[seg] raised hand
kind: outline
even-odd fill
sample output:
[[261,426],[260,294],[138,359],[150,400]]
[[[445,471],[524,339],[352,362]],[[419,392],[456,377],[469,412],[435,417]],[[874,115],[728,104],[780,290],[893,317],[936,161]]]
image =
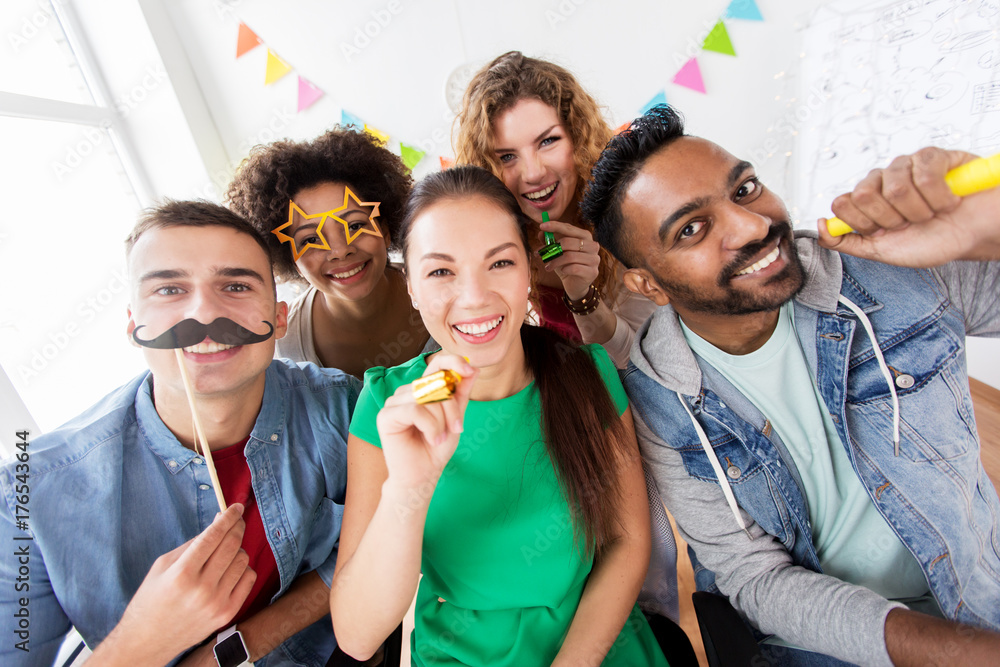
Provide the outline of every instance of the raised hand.
[[164,664],[186,649],[200,642],[218,629],[230,623],[249,594],[257,574],[248,567],[249,557],[241,547],[245,524],[242,518],[243,506],[235,503],[222,513],[198,536],[158,558],[154,563],[127,607],[121,620],[95,652],[95,664],[117,664],[119,658],[140,662]]
[[478,371],[462,358],[440,352],[431,358],[425,376],[444,369],[453,370],[462,377],[452,398],[437,403],[417,404],[414,398],[411,385],[403,385],[387,400],[377,419],[377,425],[390,481],[402,488],[415,489],[427,484],[435,484],[456,448],[463,429],[464,414]]
[[550,221],[540,224],[540,230],[554,233],[557,241],[563,248],[563,254],[545,265],[546,271],[554,271],[561,281],[565,292],[570,300],[578,300],[585,297],[598,275],[600,260],[599,254],[600,246],[593,238],[589,231],[564,222]]
[[897,157],[887,168],[872,170],[852,192],[839,196],[832,204],[833,212],[857,232],[839,237],[829,236],[824,218],[818,224],[821,245],[844,253],[900,266],[923,267],[937,266],[953,260],[984,260],[1000,258],[1000,187],[961,198],[951,192],[943,178],[948,171],[975,158],[969,153],[932,148],[925,148],[912,155]]

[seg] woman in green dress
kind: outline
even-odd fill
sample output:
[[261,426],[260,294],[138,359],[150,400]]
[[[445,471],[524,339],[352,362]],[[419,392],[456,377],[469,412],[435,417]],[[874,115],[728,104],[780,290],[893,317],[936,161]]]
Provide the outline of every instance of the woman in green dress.
[[[415,628],[410,642],[413,665],[666,665],[666,661],[635,602],[650,556],[649,512],[641,463],[626,398],[613,364],[599,345],[576,346],[553,332],[525,324],[529,292],[528,221],[503,183],[479,167],[460,167],[428,177],[413,191],[400,232],[410,294],[430,334],[444,349],[396,367],[370,369],[352,421],[348,449],[349,483],[337,567],[331,591],[331,617],[341,649],[359,659],[367,659],[403,618],[416,591]],[[462,376],[452,399],[418,405],[410,383],[445,368]]]

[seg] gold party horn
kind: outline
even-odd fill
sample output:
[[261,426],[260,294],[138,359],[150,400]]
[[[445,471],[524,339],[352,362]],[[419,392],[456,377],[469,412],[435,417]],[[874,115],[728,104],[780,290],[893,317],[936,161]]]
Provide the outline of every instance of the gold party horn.
[[443,401],[451,398],[454,394],[458,384],[462,379],[460,375],[452,370],[444,369],[418,379],[412,383],[412,390],[416,403],[423,404]]

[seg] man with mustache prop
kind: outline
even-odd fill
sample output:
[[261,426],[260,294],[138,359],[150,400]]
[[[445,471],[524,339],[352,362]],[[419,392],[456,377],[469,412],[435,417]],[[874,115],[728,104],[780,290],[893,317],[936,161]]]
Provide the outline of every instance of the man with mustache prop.
[[626,266],[625,284],[660,306],[639,330],[623,377],[644,459],[693,556],[698,590],[724,594],[754,630],[761,655],[746,661],[786,665],[995,664],[1000,654],[1000,500],[981,463],[965,360],[965,336],[1000,336],[1000,188],[959,198],[946,186],[945,173],[973,159],[968,153],[930,148],[897,158],[833,202],[833,211],[859,233],[833,238],[822,219],[816,231],[792,231],[785,204],[759,181],[753,166],[705,139],[684,134],[683,121],[672,108],[656,106],[610,142],[596,164],[583,208],[601,243]]
[[285,334],[287,306],[277,301],[269,251],[252,226],[225,208],[204,202],[169,202],[144,214],[125,243],[131,293],[127,334],[142,350],[150,369],[59,429],[33,439],[30,466],[31,505],[30,534],[15,522],[16,461],[0,466],[0,536],[8,544],[30,544],[31,586],[16,589],[17,559],[0,558],[0,614],[9,619],[22,607],[30,609],[30,633],[20,647],[10,640],[0,645],[0,664],[9,665],[51,664],[67,631],[74,625],[94,652],[87,665],[204,665],[325,665],[336,645],[328,613],[329,587],[335,564],[346,483],[346,434],[361,383],[337,370],[273,359],[275,339]]

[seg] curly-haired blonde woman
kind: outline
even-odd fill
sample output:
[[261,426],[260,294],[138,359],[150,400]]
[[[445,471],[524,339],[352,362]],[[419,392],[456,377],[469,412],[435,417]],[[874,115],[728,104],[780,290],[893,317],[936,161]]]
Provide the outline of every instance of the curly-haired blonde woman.
[[[518,51],[501,55],[476,74],[465,93],[463,107],[456,120],[458,127],[455,149],[458,163],[478,165],[491,171],[503,181],[534,224],[534,251],[543,245],[542,232],[552,232],[563,248],[563,255],[544,265],[536,251],[532,253],[533,299],[541,324],[571,339],[603,345],[618,368],[625,367],[636,328],[651,314],[655,304],[623,287],[620,264],[592,238],[592,228],[581,216],[579,206],[591,169],[612,134],[596,102],[566,69],[547,61],[526,57]],[[551,221],[542,223],[542,212],[547,212]]]
[[[276,356],[337,368],[360,378],[369,367],[401,364],[434,345],[408,296],[402,272],[388,263],[388,255],[413,181],[399,157],[379,145],[370,135],[337,128],[309,142],[280,141],[254,148],[231,183],[226,196],[230,207],[250,221],[263,234],[273,251],[276,272],[283,280],[306,280],[311,287],[290,306],[288,332],[277,344]],[[272,231],[291,220],[292,224],[281,231],[293,241],[284,243]],[[328,216],[318,229],[319,214],[337,211],[337,218]],[[348,201],[347,190],[357,196]]]

